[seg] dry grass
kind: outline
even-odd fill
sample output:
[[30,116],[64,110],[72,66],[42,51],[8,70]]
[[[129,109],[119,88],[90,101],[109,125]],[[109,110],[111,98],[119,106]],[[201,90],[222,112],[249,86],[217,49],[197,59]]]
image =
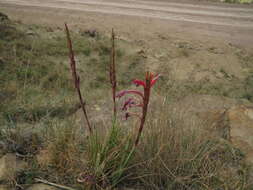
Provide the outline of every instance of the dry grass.
[[[60,177],[58,181],[71,184],[76,178],[79,179],[80,185],[90,189],[112,189],[116,187],[128,186],[139,189],[192,189],[196,190],[209,189],[247,189],[248,181],[248,167],[244,165],[242,153],[228,142],[212,135],[207,131],[203,130],[203,125],[195,122],[190,122],[191,118],[184,119],[182,114],[169,115],[169,105],[166,104],[161,106],[161,110],[149,112],[147,123],[138,147],[134,148],[135,133],[132,132],[137,130],[134,125],[128,125],[129,129],[125,130],[120,125],[107,123],[110,127],[110,129],[102,133],[98,131],[86,139],[73,135],[76,127],[72,124],[65,129],[59,126],[54,132],[55,136],[49,141],[48,145],[45,149],[48,162],[41,168],[55,168],[49,172],[56,176]],[[71,176],[72,181],[68,181],[64,177],[63,173]]]
[[208,131],[203,130],[204,124],[194,122],[190,122],[192,118],[187,118],[187,119],[177,112],[173,116],[168,115],[169,111],[168,106],[165,105],[157,114],[152,113],[152,118],[149,118],[148,125],[145,131],[141,142],[142,146],[140,146],[134,158],[136,166],[132,172],[136,175],[134,179],[140,180],[145,187],[145,189],[244,189],[246,186],[247,168],[242,165],[242,161],[243,157],[239,150],[234,149],[229,143],[220,139],[210,135],[210,130]]

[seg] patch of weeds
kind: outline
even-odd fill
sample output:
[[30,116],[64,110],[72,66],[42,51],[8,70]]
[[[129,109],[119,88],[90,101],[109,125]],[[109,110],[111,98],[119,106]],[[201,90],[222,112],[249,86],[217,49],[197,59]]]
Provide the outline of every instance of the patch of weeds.
[[1,31],[0,36],[0,40],[2,41],[4,40],[9,41],[21,38],[22,37],[24,37],[24,34],[21,32],[17,30],[16,29],[14,25],[8,22],[0,23],[0,29]]
[[84,49],[83,53],[85,54],[83,55],[90,56],[91,52],[91,50],[88,46],[86,49]]

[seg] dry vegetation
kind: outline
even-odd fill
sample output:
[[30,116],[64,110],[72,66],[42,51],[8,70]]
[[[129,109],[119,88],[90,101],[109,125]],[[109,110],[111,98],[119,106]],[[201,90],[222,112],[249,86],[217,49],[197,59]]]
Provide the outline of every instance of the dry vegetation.
[[233,3],[252,3],[253,1],[251,0],[221,0],[222,2]]
[[[188,93],[209,92],[216,89],[219,94],[219,89],[205,86],[198,87],[202,84],[179,84],[178,88],[171,86],[166,75],[160,79],[152,90],[151,98],[156,95],[163,98],[156,98],[159,108],[154,106],[148,111],[145,125],[138,146],[134,146],[139,124],[133,119],[126,123],[119,119],[113,119],[113,110],[109,77],[111,46],[110,39],[100,34],[92,35],[82,32],[71,32],[77,63],[77,71],[80,75],[81,91],[87,102],[88,116],[92,118],[97,116],[92,110],[97,102],[104,98],[107,103],[105,109],[109,110],[109,118],[92,124],[94,131],[91,135],[71,117],[80,107],[71,76],[67,58],[68,52],[64,30],[60,28],[56,29],[39,26],[27,26],[19,23],[15,23],[1,16],[0,23],[0,94],[1,100],[0,109],[1,141],[8,146],[1,150],[3,154],[7,152],[17,152],[25,161],[29,162],[29,168],[16,176],[16,185],[26,186],[33,183],[36,176],[53,182],[67,185],[77,189],[108,189],[128,187],[139,189],[195,189],[224,189],[231,190],[242,189],[249,190],[253,188],[248,179],[248,168],[243,161],[243,154],[228,142],[215,137],[200,129],[204,124],[191,122],[190,118],[185,122],[179,113],[169,114],[170,103],[173,98]],[[116,54],[118,89],[127,88],[131,79],[144,77],[145,68],[140,64],[144,59],[139,53],[129,53],[121,47],[129,47],[126,41],[116,41]],[[249,93],[245,95],[248,100],[252,100],[252,76],[247,78],[244,85],[240,84]],[[184,57],[190,55],[187,49],[178,54]]]

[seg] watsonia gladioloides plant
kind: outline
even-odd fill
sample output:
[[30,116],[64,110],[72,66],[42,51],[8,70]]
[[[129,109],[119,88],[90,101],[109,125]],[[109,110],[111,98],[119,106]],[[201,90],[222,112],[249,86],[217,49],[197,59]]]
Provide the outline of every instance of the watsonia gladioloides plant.
[[[137,86],[142,86],[143,88],[143,92],[138,90],[123,90],[118,93],[116,97],[119,98],[128,94],[131,94],[136,96],[137,97],[132,97],[126,100],[123,105],[122,110],[122,111],[126,111],[125,116],[126,119],[131,116],[137,116],[140,120],[140,124],[135,142],[135,146],[137,146],[138,145],[141,134],[142,133],[145,122],[148,109],[149,102],[151,91],[151,89],[154,85],[160,76],[159,74],[155,75],[150,72],[146,72],[146,74],[145,81],[139,80],[134,80],[133,83]],[[142,112],[141,115],[137,113],[132,113],[127,110],[132,107],[138,107],[142,108]]]
[[[112,30],[112,41],[111,54],[110,73],[109,71],[110,78],[110,82],[112,87],[113,107],[114,119],[116,119],[117,112],[116,107],[116,98],[120,98],[128,94],[136,95],[128,99],[123,103],[122,111],[126,111],[125,118],[127,119],[131,116],[137,116],[140,120],[140,124],[135,142],[135,146],[137,146],[139,142],[140,137],[142,133],[145,122],[148,109],[149,102],[151,91],[151,89],[154,85],[160,76],[159,74],[155,75],[150,72],[146,72],[145,81],[135,79],[133,82],[136,86],[143,86],[143,92],[139,90],[121,90],[116,96],[116,91],[117,83],[116,79],[115,58],[115,36],[113,28]],[[84,114],[90,133],[92,133],[92,128],[89,121],[86,110],[85,106],[85,102],[83,100],[80,89],[80,78],[76,71],[76,66],[73,49],[72,47],[72,43],[69,31],[67,24],[65,24],[66,33],[67,37],[69,51],[70,67],[71,65],[72,76],[75,83],[75,87],[77,91],[81,105]],[[132,107],[138,107],[142,108],[141,114],[137,113],[133,113],[128,111]]]

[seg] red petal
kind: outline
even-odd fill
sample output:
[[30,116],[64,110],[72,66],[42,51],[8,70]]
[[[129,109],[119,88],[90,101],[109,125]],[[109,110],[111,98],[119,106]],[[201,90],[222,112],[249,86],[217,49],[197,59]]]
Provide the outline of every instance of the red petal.
[[158,74],[152,79],[151,83],[151,87],[154,85],[160,76],[160,74]]
[[140,85],[144,87],[146,86],[145,82],[141,80],[136,80],[138,79],[134,80],[133,79],[133,83],[137,86],[141,86]]

